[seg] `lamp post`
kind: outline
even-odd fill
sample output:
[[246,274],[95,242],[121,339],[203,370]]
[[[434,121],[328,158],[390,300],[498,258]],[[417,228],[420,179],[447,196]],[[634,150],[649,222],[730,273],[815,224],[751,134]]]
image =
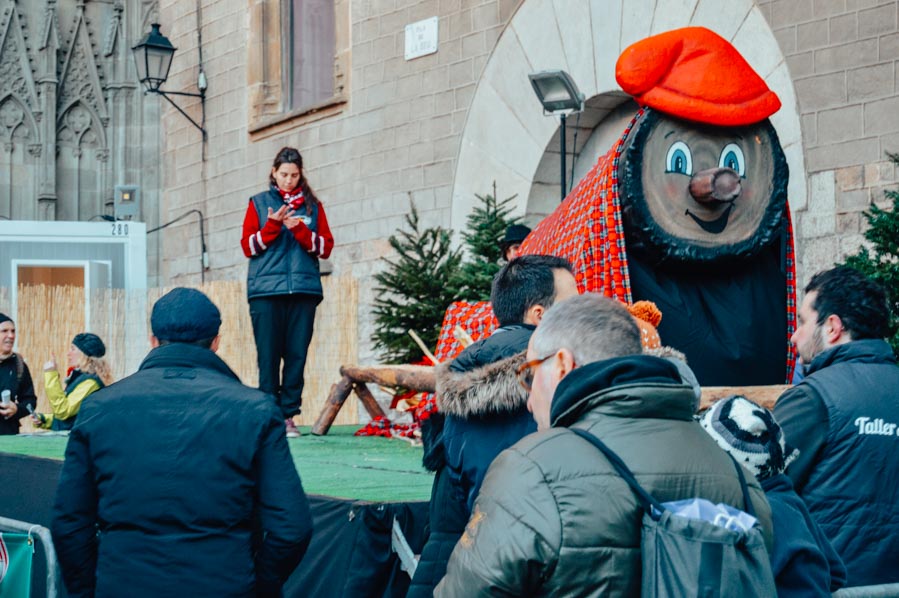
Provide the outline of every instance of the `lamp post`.
[[529,75],[530,82],[546,114],[559,114],[561,122],[560,135],[561,165],[561,200],[565,200],[566,192],[566,119],[568,114],[583,111],[584,97],[568,73],[559,69],[553,71],[543,71]]
[[[160,31],[159,23],[153,23],[150,30],[132,49],[139,80],[145,87],[147,93],[154,93],[160,95],[170,103],[202,133],[203,141],[207,141],[207,133],[205,129],[205,93],[207,86],[206,76],[201,67],[198,78],[197,86],[200,93],[194,93],[170,91],[163,91],[160,87],[166,82],[176,48],[171,43]],[[175,95],[199,98],[201,103],[202,120],[199,124],[168,96]]]

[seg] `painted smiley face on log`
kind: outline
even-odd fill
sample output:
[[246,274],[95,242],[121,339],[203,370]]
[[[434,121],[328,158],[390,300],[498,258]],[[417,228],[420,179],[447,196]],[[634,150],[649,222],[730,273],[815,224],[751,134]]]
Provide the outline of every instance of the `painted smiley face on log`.
[[623,154],[625,163],[619,190],[625,219],[629,248],[663,259],[706,262],[730,258],[748,257],[772,241],[782,228],[782,220],[787,194],[788,168],[775,131],[769,120],[741,127],[719,127],[673,118],[657,110],[647,108],[628,136]]

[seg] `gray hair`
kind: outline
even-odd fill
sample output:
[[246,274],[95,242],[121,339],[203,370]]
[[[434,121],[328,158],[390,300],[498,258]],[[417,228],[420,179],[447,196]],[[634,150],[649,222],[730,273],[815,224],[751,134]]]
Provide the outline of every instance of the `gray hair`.
[[544,315],[533,336],[533,348],[538,358],[563,348],[571,350],[577,367],[601,360],[642,353],[639,328],[631,315],[622,303],[594,293],[586,293],[555,304]]

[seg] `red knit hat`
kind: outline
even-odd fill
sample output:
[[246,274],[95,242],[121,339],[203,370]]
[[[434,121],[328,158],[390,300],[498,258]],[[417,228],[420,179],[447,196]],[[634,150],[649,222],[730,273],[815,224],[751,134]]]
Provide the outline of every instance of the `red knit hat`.
[[616,64],[616,79],[624,91],[633,96],[638,103],[683,119],[720,126],[741,126],[759,122],[767,118],[780,108],[781,102],[764,81],[729,42],[711,30],[701,27],[687,27],[652,36],[635,43],[623,51]]

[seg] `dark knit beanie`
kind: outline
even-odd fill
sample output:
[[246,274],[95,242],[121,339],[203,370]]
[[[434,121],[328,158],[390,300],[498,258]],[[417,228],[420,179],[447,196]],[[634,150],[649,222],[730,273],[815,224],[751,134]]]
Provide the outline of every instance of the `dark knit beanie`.
[[5,314],[1,313],[0,314],[0,324],[1,324],[8,321],[14,321],[10,317]]
[[788,451],[782,430],[770,411],[741,396],[733,396],[715,403],[703,416],[700,423],[721,448],[733,456],[735,460],[752,472],[761,480],[783,472],[786,466],[798,455],[798,451]]
[[103,341],[96,335],[92,333],[78,333],[72,341],[72,344],[88,357],[104,357],[106,350]]
[[188,343],[215,338],[218,334],[221,324],[220,311],[206,295],[196,289],[177,287],[155,302],[151,315],[151,327],[153,335],[159,340],[163,341]]

